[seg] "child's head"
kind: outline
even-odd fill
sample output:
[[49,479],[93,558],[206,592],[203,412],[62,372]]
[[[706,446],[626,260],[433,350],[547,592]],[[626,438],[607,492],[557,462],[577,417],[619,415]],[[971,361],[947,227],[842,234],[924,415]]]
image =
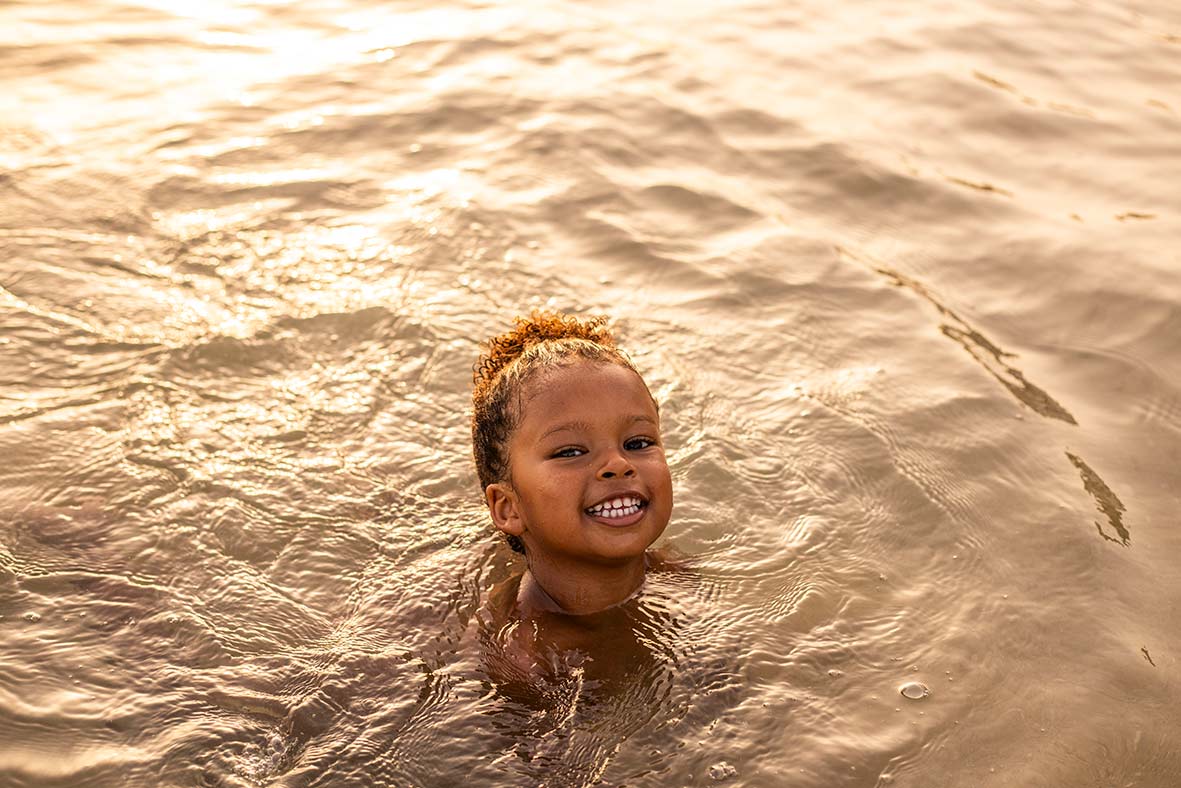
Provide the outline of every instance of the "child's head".
[[663,531],[671,510],[671,482],[663,451],[656,403],[630,360],[616,347],[603,319],[578,320],[568,316],[535,312],[527,318],[517,318],[515,329],[490,340],[474,371],[472,434],[479,479],[495,523],[517,552],[533,551],[578,560],[612,560],[643,552]]

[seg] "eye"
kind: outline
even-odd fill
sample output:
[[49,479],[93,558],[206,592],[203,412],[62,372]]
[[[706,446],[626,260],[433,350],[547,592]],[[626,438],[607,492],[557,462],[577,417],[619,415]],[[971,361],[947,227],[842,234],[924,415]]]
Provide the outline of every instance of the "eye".
[[564,447],[554,452],[551,456],[553,458],[570,458],[579,456],[585,454],[585,450],[579,447]]
[[632,451],[645,449],[650,447],[656,445],[656,441],[650,438],[641,436],[628,439],[624,444],[624,448]]

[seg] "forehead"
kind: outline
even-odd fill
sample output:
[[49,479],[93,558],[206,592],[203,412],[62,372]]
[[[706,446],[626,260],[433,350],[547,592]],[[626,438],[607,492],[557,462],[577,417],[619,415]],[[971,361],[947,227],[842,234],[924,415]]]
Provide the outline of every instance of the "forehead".
[[619,364],[579,361],[572,364],[545,371],[527,383],[521,393],[519,430],[544,429],[545,425],[576,416],[584,420],[598,417],[647,416],[656,421],[658,417],[655,404],[645,384],[636,372]]

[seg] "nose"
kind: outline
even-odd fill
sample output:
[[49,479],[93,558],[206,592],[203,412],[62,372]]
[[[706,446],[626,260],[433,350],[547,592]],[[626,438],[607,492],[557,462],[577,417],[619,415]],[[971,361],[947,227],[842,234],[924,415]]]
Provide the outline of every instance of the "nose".
[[597,474],[598,479],[628,478],[636,476],[636,469],[624,454],[613,450],[604,460]]

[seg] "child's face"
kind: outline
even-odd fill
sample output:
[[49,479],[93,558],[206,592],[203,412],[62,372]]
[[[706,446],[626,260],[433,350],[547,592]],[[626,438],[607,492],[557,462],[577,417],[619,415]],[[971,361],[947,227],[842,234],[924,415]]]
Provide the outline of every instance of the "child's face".
[[509,442],[511,484],[499,504],[489,497],[498,529],[521,536],[531,561],[551,560],[560,564],[575,561],[610,563],[639,557],[661,535],[670,517],[672,501],[671,478],[664,454],[656,408],[644,384],[634,371],[615,364],[581,361],[542,375],[522,391],[523,412]]

